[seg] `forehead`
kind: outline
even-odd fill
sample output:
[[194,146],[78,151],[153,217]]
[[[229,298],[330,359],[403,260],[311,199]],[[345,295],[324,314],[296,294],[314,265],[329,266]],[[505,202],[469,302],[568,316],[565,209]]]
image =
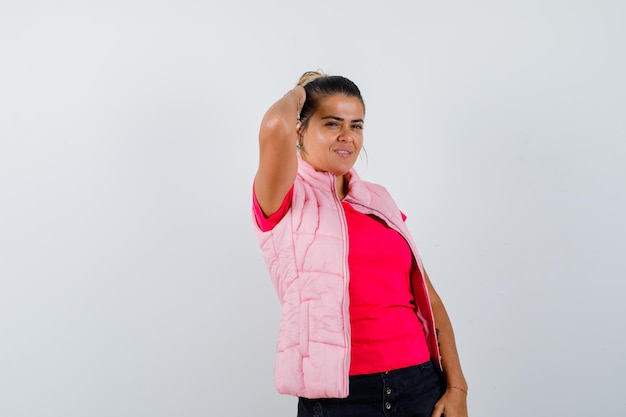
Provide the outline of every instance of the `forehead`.
[[319,106],[315,116],[323,117],[331,115],[338,116],[342,116],[342,118],[359,119],[363,119],[364,113],[364,108],[363,104],[359,98],[340,94],[336,94],[328,97],[321,97],[319,101]]

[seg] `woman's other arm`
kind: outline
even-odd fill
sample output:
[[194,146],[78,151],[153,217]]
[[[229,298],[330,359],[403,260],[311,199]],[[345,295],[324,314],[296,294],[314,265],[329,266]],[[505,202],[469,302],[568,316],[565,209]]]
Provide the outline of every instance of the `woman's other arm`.
[[448,388],[440,400],[436,404],[432,416],[439,417],[443,414],[446,417],[468,417],[466,398],[468,386],[462,371],[451,322],[444,305],[441,299],[435,290],[426,272],[425,273],[425,278],[430,298],[436,326],[438,330],[438,338],[442,360],[442,364]]

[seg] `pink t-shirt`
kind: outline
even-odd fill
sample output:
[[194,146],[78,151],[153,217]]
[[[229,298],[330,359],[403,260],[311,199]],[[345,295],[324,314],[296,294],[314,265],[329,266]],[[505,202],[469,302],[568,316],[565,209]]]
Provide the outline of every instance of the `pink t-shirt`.
[[[409,246],[399,233],[385,225],[381,220],[357,211],[348,202],[342,202],[347,222],[350,246],[348,256],[350,275],[349,293],[350,298],[351,348],[350,375],[355,375],[382,372],[414,365],[428,361],[430,357],[422,325],[415,312],[415,305],[411,289],[410,278],[412,263],[412,256]],[[268,217],[264,215],[254,195],[253,204],[256,221],[262,231],[269,231],[282,219],[289,209],[293,194],[293,186],[287,194],[281,206],[277,212]]]

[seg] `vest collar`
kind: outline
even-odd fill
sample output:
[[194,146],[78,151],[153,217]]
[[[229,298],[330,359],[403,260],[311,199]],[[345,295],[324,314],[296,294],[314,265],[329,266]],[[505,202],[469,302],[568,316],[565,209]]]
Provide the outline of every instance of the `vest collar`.
[[[298,174],[303,177],[308,184],[323,191],[331,191],[337,177],[333,174],[328,172],[318,171],[312,166],[298,155]],[[355,169],[352,167],[348,173],[348,192],[345,198],[367,205],[369,202],[369,194]]]

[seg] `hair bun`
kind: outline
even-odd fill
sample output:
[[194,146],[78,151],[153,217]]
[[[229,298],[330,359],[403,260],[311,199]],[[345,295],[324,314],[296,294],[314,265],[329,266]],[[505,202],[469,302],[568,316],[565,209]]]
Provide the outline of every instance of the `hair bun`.
[[298,86],[302,86],[303,87],[308,84],[320,78],[326,77],[329,76],[320,69],[316,70],[318,71],[308,71],[303,74],[300,78],[297,84]]

